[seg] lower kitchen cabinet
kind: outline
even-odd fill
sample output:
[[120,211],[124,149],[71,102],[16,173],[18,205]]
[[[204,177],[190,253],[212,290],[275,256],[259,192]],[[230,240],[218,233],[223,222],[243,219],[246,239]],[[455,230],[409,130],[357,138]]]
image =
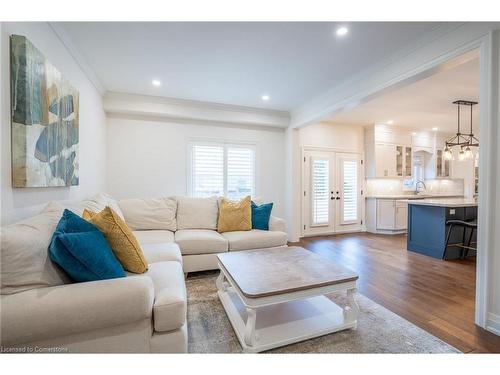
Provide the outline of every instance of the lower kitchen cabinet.
[[366,198],[366,225],[367,231],[373,233],[394,234],[406,232],[407,226],[407,203],[403,200],[388,198]]

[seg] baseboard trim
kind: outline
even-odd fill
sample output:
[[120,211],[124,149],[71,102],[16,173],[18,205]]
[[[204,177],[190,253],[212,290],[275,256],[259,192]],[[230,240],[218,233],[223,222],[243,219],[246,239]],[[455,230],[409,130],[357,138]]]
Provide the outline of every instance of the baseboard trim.
[[488,313],[488,316],[486,324],[486,330],[487,330],[499,336],[500,336],[500,316],[492,313]]

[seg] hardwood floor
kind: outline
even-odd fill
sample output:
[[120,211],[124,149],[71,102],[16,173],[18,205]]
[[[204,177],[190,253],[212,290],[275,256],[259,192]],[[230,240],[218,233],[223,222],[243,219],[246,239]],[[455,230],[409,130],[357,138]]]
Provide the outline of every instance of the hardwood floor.
[[457,261],[443,261],[406,250],[406,235],[378,235],[366,233],[351,234],[306,238],[295,244],[306,248],[354,270],[359,273],[358,291],[381,305],[466,353],[482,353],[489,352],[500,353],[500,338],[474,325],[475,287],[475,258]]

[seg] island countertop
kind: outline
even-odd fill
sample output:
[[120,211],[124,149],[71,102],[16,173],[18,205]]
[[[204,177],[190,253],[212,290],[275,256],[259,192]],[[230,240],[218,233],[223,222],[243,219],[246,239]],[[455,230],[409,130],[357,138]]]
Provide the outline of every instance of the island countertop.
[[430,199],[410,199],[406,201],[410,205],[422,205],[427,206],[448,207],[452,207],[450,208],[459,207],[477,207],[478,205],[477,200],[472,198],[434,198]]

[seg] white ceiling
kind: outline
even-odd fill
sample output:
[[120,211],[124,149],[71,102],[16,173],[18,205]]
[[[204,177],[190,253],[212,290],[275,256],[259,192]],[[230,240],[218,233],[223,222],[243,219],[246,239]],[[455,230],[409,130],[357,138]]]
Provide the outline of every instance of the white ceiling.
[[[440,23],[348,23],[349,33],[341,39],[334,34],[340,23],[294,23],[290,22],[270,23],[255,22],[251,23],[114,23],[110,22],[74,23],[57,24],[67,31],[67,35],[107,90],[112,91],[170,97],[283,110],[291,110],[355,74],[390,57],[399,50],[415,43],[426,33],[436,28]],[[163,85],[157,88],[150,85],[153,79],[160,79]],[[267,103],[260,100],[263,94],[269,94],[271,98]]]
[[[338,114],[329,120],[336,123],[365,125],[377,123],[385,123],[392,119],[395,126],[410,127],[419,130],[430,130],[434,127],[438,127],[440,131],[449,132],[456,132],[457,126],[457,107],[451,103],[459,99],[475,101],[479,101],[479,74],[480,70],[478,52],[474,51],[470,55],[471,59],[464,63],[393,91],[387,94],[382,95],[351,110]],[[462,107],[461,124],[465,126],[462,130],[469,129],[470,119],[470,113],[468,108]],[[473,127],[477,132],[479,128],[479,105],[475,105],[473,112]]]

